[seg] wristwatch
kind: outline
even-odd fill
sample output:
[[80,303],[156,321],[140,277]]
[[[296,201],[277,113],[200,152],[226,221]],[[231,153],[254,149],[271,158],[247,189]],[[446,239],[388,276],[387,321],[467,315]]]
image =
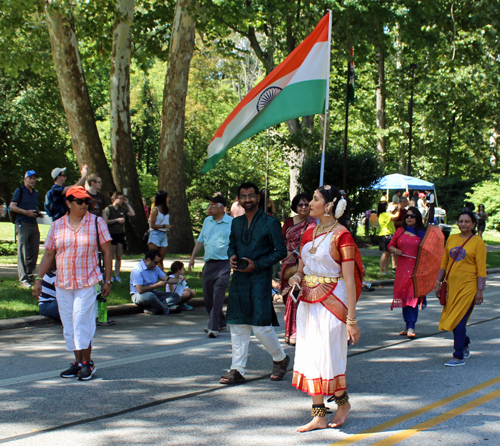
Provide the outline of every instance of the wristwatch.
[[111,281],[109,280],[104,280],[103,283],[106,284],[111,284]]

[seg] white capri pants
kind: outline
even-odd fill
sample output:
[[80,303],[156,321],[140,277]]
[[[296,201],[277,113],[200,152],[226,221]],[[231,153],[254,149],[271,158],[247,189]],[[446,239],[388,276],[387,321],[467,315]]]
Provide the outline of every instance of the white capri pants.
[[64,289],[56,287],[56,298],[63,327],[63,332],[67,350],[71,351],[87,349],[91,345],[96,329],[97,306],[96,301],[97,293],[94,286],[78,289]]
[[255,326],[239,324],[231,324],[230,326],[232,349],[232,362],[231,369],[237,370],[241,375],[245,375],[245,369],[247,361],[250,339],[252,328],[256,337],[263,345],[270,354],[275,362],[281,361],[285,359],[286,355],[281,345],[273,326]]

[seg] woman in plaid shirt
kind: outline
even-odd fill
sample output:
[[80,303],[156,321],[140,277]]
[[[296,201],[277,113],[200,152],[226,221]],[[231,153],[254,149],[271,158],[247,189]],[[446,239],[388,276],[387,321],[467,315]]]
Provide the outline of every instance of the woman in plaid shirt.
[[33,290],[33,294],[37,299],[41,291],[41,279],[55,259],[57,264],[56,287],[56,296],[67,349],[74,352],[76,359],[69,368],[61,373],[61,377],[66,378],[76,377],[80,380],[89,380],[96,371],[95,365],[91,358],[92,341],[96,330],[96,300],[99,284],[103,277],[99,266],[97,236],[99,240],[104,259],[105,278],[101,294],[106,297],[110,291],[110,283],[112,269],[111,238],[106,224],[102,218],[88,213],[88,206],[92,198],[82,186],[73,186],[66,192],[66,203],[69,209],[68,214],[53,223],[45,243],[46,250],[40,266]]

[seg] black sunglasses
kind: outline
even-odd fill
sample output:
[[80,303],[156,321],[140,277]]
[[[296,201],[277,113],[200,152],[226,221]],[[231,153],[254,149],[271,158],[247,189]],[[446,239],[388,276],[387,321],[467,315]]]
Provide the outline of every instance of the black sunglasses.
[[406,214],[405,217],[406,219],[410,218],[414,218],[415,220],[416,216],[415,214]]
[[80,205],[84,204],[88,206],[91,202],[92,200],[88,198],[84,199],[77,198],[69,201],[74,202],[78,205]]

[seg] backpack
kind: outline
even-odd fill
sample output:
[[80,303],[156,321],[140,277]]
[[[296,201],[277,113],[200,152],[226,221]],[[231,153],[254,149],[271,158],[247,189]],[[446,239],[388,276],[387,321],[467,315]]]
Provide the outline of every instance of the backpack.
[[[8,210],[10,220],[14,225],[16,222],[17,213],[11,210],[9,205]],[[20,196],[18,205],[21,202],[23,194],[23,189],[24,188],[20,187]],[[14,193],[15,195],[15,192]]]
[[52,191],[52,187],[46,194],[44,205],[45,210],[48,216],[54,218],[52,219],[58,218],[65,214],[66,210],[64,206],[64,201],[60,199],[61,203],[57,203],[57,201],[54,197]]

